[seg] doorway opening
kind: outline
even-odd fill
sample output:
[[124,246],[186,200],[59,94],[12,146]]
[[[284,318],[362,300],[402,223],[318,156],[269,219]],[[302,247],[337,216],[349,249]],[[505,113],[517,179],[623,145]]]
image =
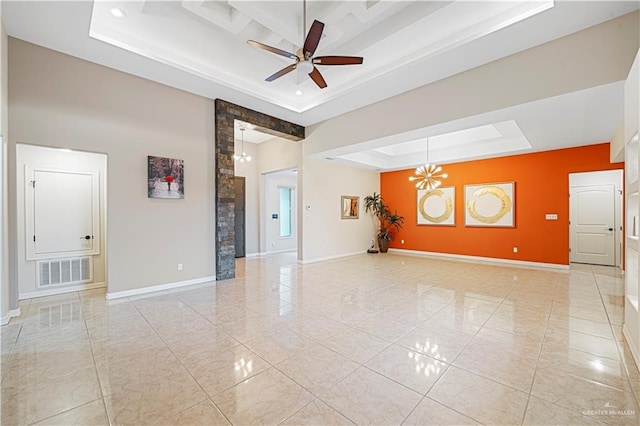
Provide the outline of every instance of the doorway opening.
[[262,199],[264,223],[263,230],[266,254],[291,253],[297,253],[297,242],[298,222],[297,213],[298,193],[297,189],[298,171],[296,167],[263,174],[263,195]]
[[235,205],[234,209],[235,215],[234,219],[235,221],[235,258],[246,257],[246,178],[241,176],[235,176]]
[[569,258],[570,262],[619,267],[622,265],[622,202],[622,190],[623,174],[622,170],[611,170],[580,173],[573,173],[569,175],[569,194],[570,198],[569,209]]

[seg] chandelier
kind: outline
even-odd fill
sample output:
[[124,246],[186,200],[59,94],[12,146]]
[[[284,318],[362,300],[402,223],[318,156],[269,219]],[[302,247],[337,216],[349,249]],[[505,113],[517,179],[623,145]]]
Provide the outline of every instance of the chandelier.
[[445,179],[449,176],[445,173],[441,173],[443,168],[434,164],[430,164],[429,159],[429,140],[427,136],[427,160],[425,164],[416,168],[414,176],[409,177],[409,181],[414,182],[415,180],[415,187],[420,190],[425,189],[430,190],[438,188],[441,184],[441,179]]
[[250,162],[251,160],[251,156],[246,154],[244,150],[244,132],[246,129],[246,127],[242,126],[238,129],[243,133],[241,133],[242,137],[241,153],[240,155],[236,154],[234,154],[234,160],[241,162]]

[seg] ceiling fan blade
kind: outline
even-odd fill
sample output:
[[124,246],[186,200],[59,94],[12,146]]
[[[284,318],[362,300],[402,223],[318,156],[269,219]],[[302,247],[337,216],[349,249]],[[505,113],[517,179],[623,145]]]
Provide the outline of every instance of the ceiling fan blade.
[[314,82],[322,89],[327,87],[327,84],[319,71],[315,66],[313,70],[309,75]]
[[312,63],[318,65],[354,65],[363,63],[363,57],[339,56],[322,56],[313,58]]
[[267,81],[272,81],[296,69],[296,64],[291,64],[265,79]]
[[296,59],[298,57],[294,54],[286,51],[270,46],[264,44],[253,40],[248,40],[247,43],[275,54],[287,57],[292,59]]
[[325,24],[315,19],[308,33],[304,43],[303,50],[306,59],[307,58],[311,57],[315,52],[318,46],[321,37],[323,32],[324,25]]

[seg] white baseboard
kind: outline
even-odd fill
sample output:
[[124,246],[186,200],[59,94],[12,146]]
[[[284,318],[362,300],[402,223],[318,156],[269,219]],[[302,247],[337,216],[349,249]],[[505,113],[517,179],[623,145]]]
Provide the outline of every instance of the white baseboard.
[[57,288],[45,290],[22,293],[19,294],[19,300],[29,299],[34,298],[55,295],[69,293],[106,287],[106,282],[99,282],[97,283],[93,283],[83,284],[66,287]]
[[19,307],[16,309],[8,311],[11,318],[19,317],[21,314],[21,309]]
[[196,284],[200,284],[216,280],[216,276],[209,276],[205,277],[182,281],[150,286],[129,290],[114,292],[106,292],[106,299],[110,300],[113,299],[138,295],[143,294],[177,288]]
[[640,369],[640,352],[639,348],[635,346],[633,339],[630,338],[628,329],[625,323],[622,328],[622,333],[633,357],[637,367]]
[[263,254],[265,255],[269,255],[286,253],[295,252],[298,250],[294,248],[295,249],[283,249],[279,250],[269,251],[266,253]]
[[335,255],[317,258],[297,260],[299,264],[308,264],[313,263],[330,260],[346,257],[354,256],[357,255],[366,254],[366,250],[362,250],[362,251],[355,252]]
[[517,267],[553,269],[567,271],[571,268],[569,265],[515,260],[507,259],[484,257],[464,255],[443,253],[412,250],[390,248],[389,251],[391,253],[410,256],[456,260],[475,263],[488,263],[497,264],[503,266],[507,265]]
[[285,250],[280,250],[265,252],[259,252],[246,254],[244,257],[247,258],[257,258],[264,257],[270,255],[279,254],[284,253],[295,252],[298,250],[296,249],[283,249]]

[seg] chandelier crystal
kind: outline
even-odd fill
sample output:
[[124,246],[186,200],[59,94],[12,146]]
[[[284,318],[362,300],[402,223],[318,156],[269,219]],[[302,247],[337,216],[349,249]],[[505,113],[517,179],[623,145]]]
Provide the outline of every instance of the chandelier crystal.
[[441,180],[447,178],[448,174],[442,172],[442,167],[434,164],[430,164],[429,159],[429,141],[427,137],[427,160],[425,165],[416,168],[414,176],[409,177],[409,181],[416,182],[415,187],[420,190],[425,189],[430,190],[438,188],[441,184]]
[[251,160],[251,156],[245,153],[244,148],[244,131],[247,129],[243,126],[238,129],[243,133],[241,133],[242,137],[241,142],[242,140],[241,151],[242,152],[240,155],[236,154],[234,154],[234,159],[235,161],[244,162],[250,162]]

